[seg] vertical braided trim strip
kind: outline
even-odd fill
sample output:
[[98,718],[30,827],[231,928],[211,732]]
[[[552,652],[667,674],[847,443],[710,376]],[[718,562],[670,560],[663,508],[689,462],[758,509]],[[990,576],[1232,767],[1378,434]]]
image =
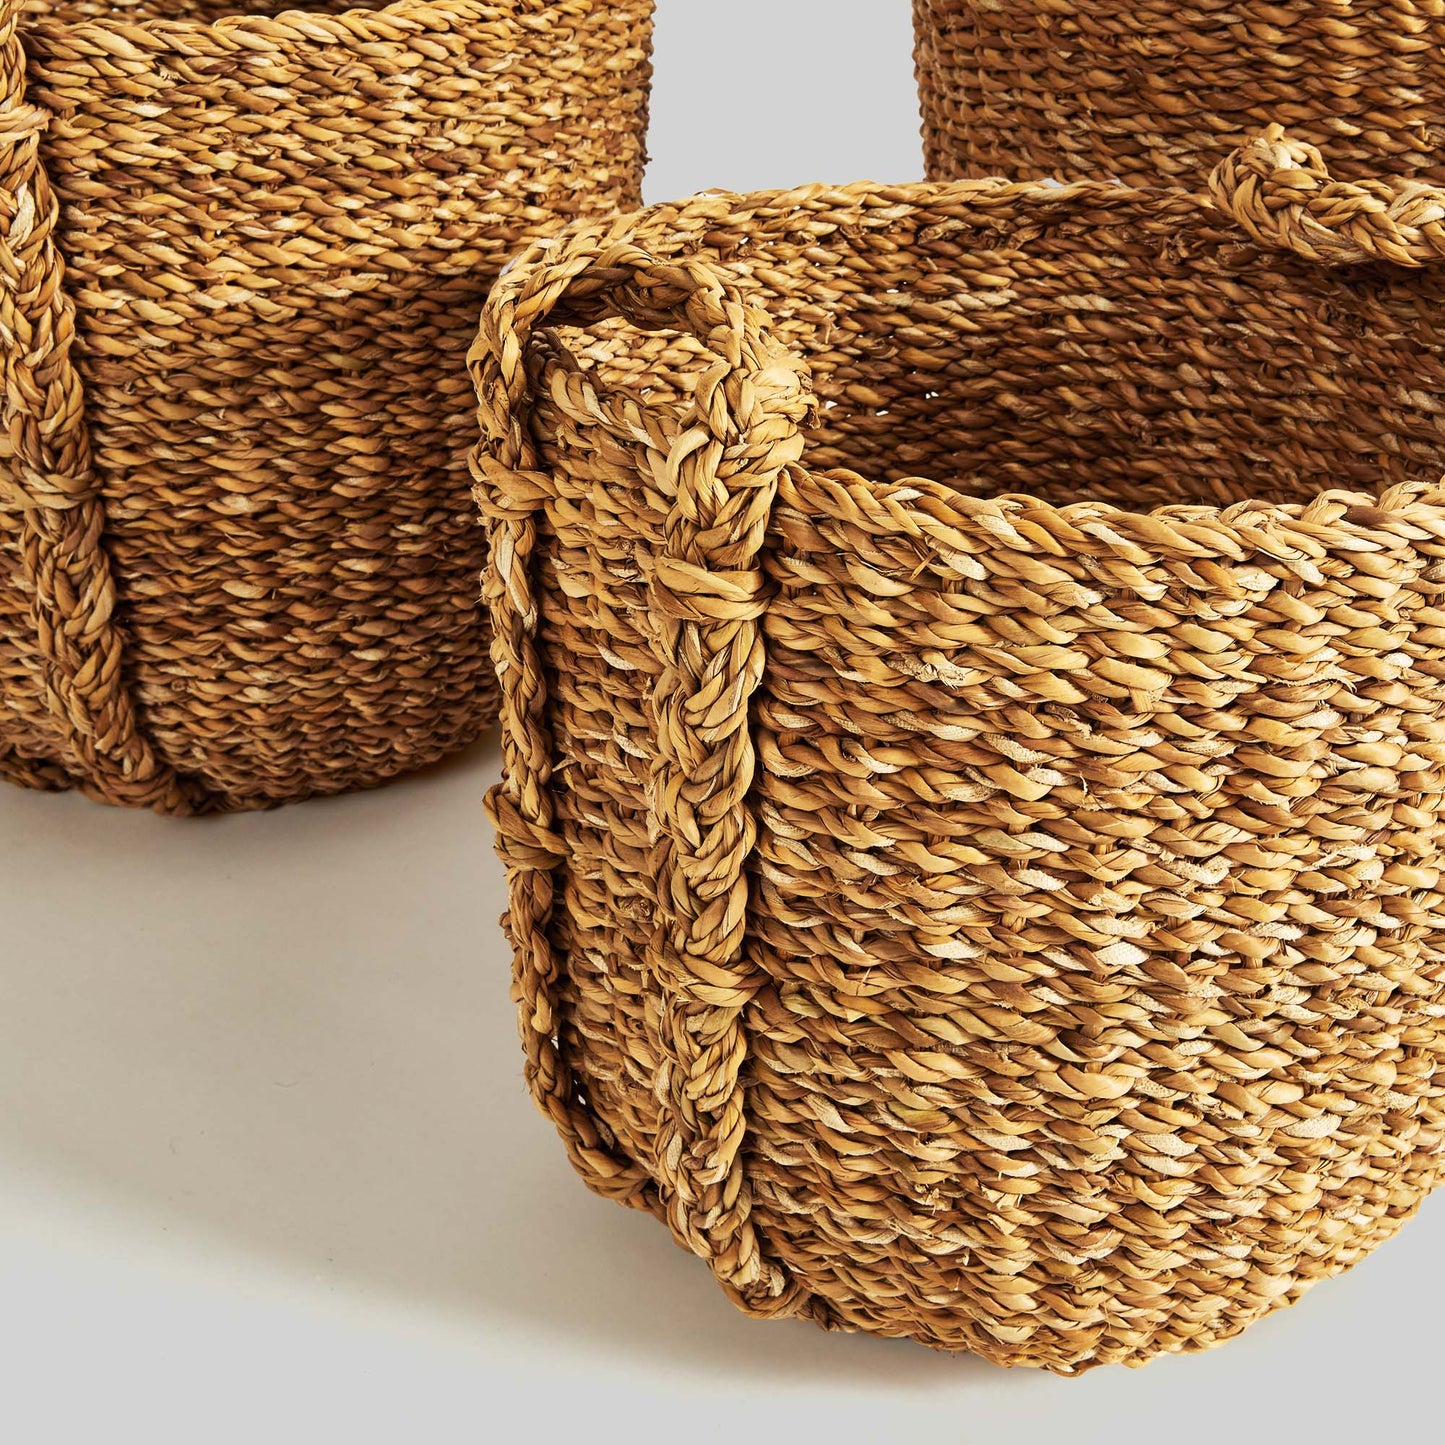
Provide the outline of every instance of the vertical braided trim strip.
[[[546,721],[546,674],[537,641],[539,609],[533,564],[537,535],[536,516],[550,494],[546,477],[532,470],[537,461],[526,427],[526,341],[536,317],[545,314],[588,261],[585,252],[551,269],[552,291],[519,292],[520,265],[500,279],[485,310],[469,361],[478,391],[482,437],[471,458],[476,497],[487,530],[488,556],[481,591],[493,623],[491,657],[499,682],[503,780],[487,796],[487,810],[497,830],[497,850],[507,871],[509,907],[503,921],[514,950],[513,985],[528,1086],[538,1107],[553,1123],[577,1172],[595,1192],[633,1206],[648,1207],[656,1197],[652,1181],[637,1163],[615,1151],[589,1107],[560,1047],[559,963],[549,937],[559,868],[564,860],[564,843],[555,830],[551,790],[553,747]],[[495,460],[484,448],[492,440]]]
[[[557,966],[547,936],[563,842],[555,833],[549,791],[553,749],[544,725],[545,665],[537,649],[538,603],[533,567],[536,512],[554,492],[526,426],[527,340],[535,325],[565,301],[570,319],[615,314],[644,329],[685,328],[717,359],[699,378],[693,400],[672,428],[657,434],[667,453],[649,475],[669,499],[669,515],[650,585],[660,677],[653,700],[659,742],[652,787],[659,840],[658,913],[645,953],[663,996],[663,1063],[657,1087],[667,1106],[657,1143],[660,1205],[672,1229],[749,1309],[788,1314],[808,1306],[805,1293],[763,1254],[751,1222],[751,1194],[744,1168],[744,1009],[766,980],[746,961],[747,871],[757,827],[747,802],[756,764],[747,710],[765,667],[760,619],[767,602],[760,556],[780,473],[802,456],[799,426],[812,407],[795,362],[763,337],[763,321],[699,258],[665,266],[600,228],[575,229],[561,245],[536,247],[492,293],[472,355],[483,441],[472,458],[477,498],[491,529],[491,561],[484,592],[497,628],[493,654],[502,686],[505,778],[490,800],[511,882],[511,916],[528,1072],[538,1103],[559,1125],[574,1161],[596,1188],[618,1192],[611,1168],[635,1177],[636,1166],[594,1155],[595,1121],[583,1118],[554,1043]],[[595,422],[609,425],[600,399]]]
[[92,466],[80,379],[73,363],[74,309],[63,290],[63,263],[53,237],[59,211],[38,152],[47,117],[24,100],[24,54],[17,35],[19,0],[0,0],[0,369],[3,373],[0,509],[18,513],[21,562],[32,597],[35,646],[44,679],[46,701],[64,755],[52,767],[11,756],[0,757],[0,776],[54,788],[67,782],[107,801],[145,806],[170,814],[204,811],[210,803],[204,791],[162,763],[140,731],[123,675],[123,641],[113,618],[118,599],[103,542],[104,510]]
[[699,380],[679,434],[654,478],[671,504],[651,587],[657,656],[663,668],[653,700],[658,749],[651,790],[660,830],[658,926],[648,958],[664,988],[671,1077],[658,1081],[672,1104],[659,1139],[659,1155],[670,1173],[669,1218],[673,1228],[753,1310],[796,1308],[797,1287],[763,1256],[750,1219],[751,1199],[741,1151],[746,1124],[740,1069],[747,1050],[742,1012],[767,979],[744,955],[749,886],[746,866],[758,829],[748,799],[757,766],[748,709],[764,673],[765,653],[760,623],[768,597],[760,558],[781,472],[803,455],[799,425],[809,409],[797,370],[762,338],[758,317],[702,270],[685,307],[692,331],[720,358]]

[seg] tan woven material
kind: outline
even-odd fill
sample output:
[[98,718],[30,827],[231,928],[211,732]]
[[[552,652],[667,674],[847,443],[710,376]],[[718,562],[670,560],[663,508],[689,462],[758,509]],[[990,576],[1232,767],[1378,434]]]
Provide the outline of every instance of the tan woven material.
[[181,812],[250,807],[378,783],[474,739],[495,712],[495,690],[475,601],[484,541],[469,500],[466,455],[476,434],[464,358],[488,284],[522,239],[563,219],[639,202],[652,0],[405,0],[378,10],[232,16],[216,1],[15,6],[0,0],[0,348],[6,389],[0,489],[0,774],[31,785],[79,786],[100,799]]
[[1014,179],[1115,177],[1140,186],[1165,180],[1192,184],[1229,151],[1271,123],[1284,123],[1296,138],[1323,148],[1337,177],[1362,180],[1388,174],[1445,184],[1445,4],[1438,0],[1108,0],[914,0],[917,63],[924,115],[927,174],[935,180],[1000,174]]
[[[744,1306],[1065,1371],[1214,1344],[1356,1260],[1395,1230],[1437,1179],[1445,1121],[1445,985],[1439,860],[1445,740],[1445,274],[1415,267],[1445,253],[1432,206],[1330,181],[1315,156],[1274,134],[1220,170],[1212,203],[1182,190],[992,182],[710,196],[569,232],[530,253],[492,293],[472,355],[484,440],[472,463],[492,545],[485,588],[503,697],[504,780],[494,794],[529,1080],[589,1185],[662,1217]],[[1320,261],[1399,260],[1341,273]]]

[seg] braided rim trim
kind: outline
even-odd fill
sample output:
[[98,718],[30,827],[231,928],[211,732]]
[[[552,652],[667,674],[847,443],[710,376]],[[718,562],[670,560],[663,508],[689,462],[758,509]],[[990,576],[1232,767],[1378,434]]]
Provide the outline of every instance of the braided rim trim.
[[64,265],[53,237],[59,211],[38,152],[46,114],[24,101],[24,55],[16,32],[20,0],[0,0],[0,369],[3,373],[0,510],[17,513],[22,573],[31,595],[36,647],[47,703],[65,757],[53,768],[8,753],[0,758],[0,773],[13,780],[63,786],[62,777],[100,799],[180,814],[207,810],[213,803],[204,790],[164,765],[138,729],[136,711],[123,677],[123,641],[115,622],[116,592],[103,542],[104,510],[92,466],[80,378],[73,363],[74,309],[64,290]]
[[[537,513],[553,494],[527,427],[528,343],[535,326],[565,303],[567,321],[616,315],[643,329],[685,329],[717,358],[700,374],[691,402],[650,440],[660,463],[653,476],[669,503],[663,543],[651,576],[653,643],[662,670],[653,697],[659,746],[649,790],[659,833],[658,912],[645,954],[664,992],[663,1065],[656,1085],[670,1107],[657,1143],[657,1211],[748,1310],[766,1314],[823,1314],[822,1306],[763,1254],[751,1221],[751,1194],[745,1174],[744,1009],[766,980],[744,957],[749,891],[746,865],[757,831],[747,799],[756,766],[748,704],[764,673],[760,619],[767,602],[760,554],[780,475],[802,455],[801,425],[813,407],[797,362],[764,338],[764,320],[701,258],[665,265],[617,237],[621,224],[574,229],[563,242],[539,242],[492,292],[471,357],[483,440],[472,454],[476,498],[490,529],[491,558],[483,590],[496,627],[493,654],[502,690],[505,777],[488,799],[508,873],[522,1032],[534,1098],[559,1128],[574,1164],[595,1190],[645,1203],[653,1186],[636,1163],[599,1148],[599,1124],[583,1104],[555,1039],[559,965],[547,937],[565,845],[557,833],[549,788],[555,752],[545,722],[546,676],[538,645]],[[592,396],[590,420],[637,444],[622,405]]]
[[[481,591],[494,623],[491,656],[499,682],[503,781],[488,792],[487,806],[508,880],[508,910],[503,920],[514,951],[513,984],[527,1083],[537,1106],[553,1123],[577,1172],[594,1191],[634,1207],[660,1208],[653,1181],[636,1162],[620,1154],[588,1106],[559,1046],[558,960],[549,939],[556,889],[555,871],[565,860],[564,842],[555,831],[551,791],[553,747],[545,719],[546,682],[537,644],[539,608],[533,561],[537,537],[535,516],[549,494],[547,477],[526,468],[536,465],[525,420],[527,311],[517,316],[519,304],[535,313],[547,310],[547,296],[520,297],[516,266],[497,282],[468,359],[478,391],[482,436],[495,445],[496,462],[478,445],[469,459],[488,538],[488,556]],[[553,279],[554,302],[586,264],[581,260]]]
[[1305,258],[1329,266],[1384,262],[1406,267],[1419,267],[1445,260],[1445,191],[1411,181],[1344,182],[1333,179],[1317,147],[1291,139],[1280,125],[1274,125],[1221,161],[1208,181],[1211,199],[1260,243],[1292,251]]

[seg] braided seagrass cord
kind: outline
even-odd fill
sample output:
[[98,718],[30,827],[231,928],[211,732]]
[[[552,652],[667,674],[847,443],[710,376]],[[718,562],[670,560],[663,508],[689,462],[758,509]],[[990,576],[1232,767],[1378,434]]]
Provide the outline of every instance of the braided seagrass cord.
[[1377,181],[1366,184],[1333,180],[1317,149],[1287,137],[1277,125],[1221,163],[1211,179],[1211,194],[1261,243],[1286,247],[1313,261],[1337,266],[1383,262],[1403,266],[1422,266],[1445,260],[1445,191],[1421,183]]
[[[698,197],[540,242],[496,286],[471,357],[484,439],[472,462],[492,553],[484,584],[502,699],[505,777],[490,800],[508,873],[518,1001],[531,1085],[589,1185],[658,1214],[744,1306],[1067,1371],[1215,1344],[1360,1257],[1395,1230],[1437,1179],[1444,1121],[1445,988],[1438,839],[1445,756],[1445,514],[1440,272],[1420,267],[1436,225],[1428,198],[1331,182],[1316,153],[1273,132],[1219,169],[1212,202],[1184,191],[988,182]],[[1327,269],[1371,255],[1414,265]]]
[[226,0],[0,0],[0,354],[5,373],[5,454],[0,459],[0,775],[34,786],[78,786],[102,800],[185,812],[254,807],[381,782],[471,741],[495,713],[495,687],[475,603],[483,540],[467,499],[466,454],[474,435],[463,357],[490,281],[524,238],[566,219],[637,203],[646,112],[652,0],[407,0],[371,10],[326,3],[313,12],[227,14]]

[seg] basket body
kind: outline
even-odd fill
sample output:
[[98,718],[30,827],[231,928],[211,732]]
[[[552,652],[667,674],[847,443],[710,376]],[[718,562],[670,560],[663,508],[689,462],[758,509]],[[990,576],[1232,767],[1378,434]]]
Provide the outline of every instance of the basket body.
[[697,198],[538,248],[497,286],[472,355],[485,438],[473,462],[493,544],[486,584],[503,695],[504,780],[494,795],[531,1086],[593,1188],[658,1213],[750,1312],[789,1314],[1065,1372],[1218,1343],[1392,1234],[1436,1180],[1442,1137],[1441,785],[1445,753],[1445,493],[1445,434],[1435,381],[1445,364],[1441,275],[1379,266],[1339,272],[1247,240],[1228,217],[1184,191],[983,182]]
[[924,116],[926,174],[937,180],[971,176],[1078,179],[1114,177],[1133,184],[1192,181],[1232,148],[1267,124],[1278,123],[1327,152],[1334,174],[1355,179],[1384,174],[1445,182],[1439,147],[1445,124],[1445,8],[1435,0],[1193,0],[1185,6],[1163,0],[914,0],[917,68]]
[[474,410],[463,360],[487,286],[524,238],[563,219],[638,203],[646,113],[651,0],[596,6],[581,0],[406,0],[382,9],[219,18],[222,5],[30,7],[7,31],[9,264],[23,276],[16,308],[33,344],[14,343],[6,362],[12,434],[29,433],[31,455],[12,445],[9,501],[0,494],[0,767],[19,782],[81,786],[99,798],[180,812],[251,807],[378,783],[471,741],[495,714],[495,688],[475,602],[484,544],[466,492]]

